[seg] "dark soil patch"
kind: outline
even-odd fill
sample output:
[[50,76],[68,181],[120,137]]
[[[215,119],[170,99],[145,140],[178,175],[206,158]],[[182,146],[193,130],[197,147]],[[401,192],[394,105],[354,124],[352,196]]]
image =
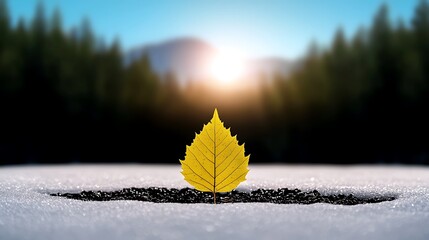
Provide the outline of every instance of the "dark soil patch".
[[[302,204],[325,203],[341,205],[351,205],[372,203],[376,203],[386,201],[391,201],[395,199],[394,197],[375,197],[365,198],[357,197],[351,194],[347,195],[340,194],[338,195],[321,195],[317,190],[306,192],[296,189],[281,188],[276,190],[272,189],[260,189],[249,192],[234,191],[226,193],[216,193],[216,203],[239,203],[258,202],[282,204]],[[198,191],[194,189],[187,188],[179,189],[171,189],[165,188],[151,187],[149,188],[125,188],[121,190],[108,192],[104,191],[83,191],[79,193],[61,193],[49,194],[52,196],[56,196],[85,201],[104,201],[127,200],[145,201],[159,203],[213,203],[213,197],[212,193]]]

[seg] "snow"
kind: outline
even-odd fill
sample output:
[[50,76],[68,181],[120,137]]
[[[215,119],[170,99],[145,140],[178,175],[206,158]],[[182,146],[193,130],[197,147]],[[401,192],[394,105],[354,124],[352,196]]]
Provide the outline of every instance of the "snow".
[[158,165],[61,165],[57,166],[13,166],[0,168],[0,240],[17,239],[214,239],[404,239],[429,239],[429,167],[391,166],[343,166],[251,165],[246,182],[240,185],[239,190],[247,191],[258,188],[298,188],[302,190],[317,190],[325,194],[339,193],[366,196],[385,195],[399,197],[391,202],[350,206],[324,204],[302,205],[281,205],[262,203],[223,204],[219,205],[199,204],[154,203],[131,201],[87,202],[50,196],[47,193],[68,192],[78,192],[84,190],[114,190],[129,187],[148,187],[152,186],[181,188],[188,186],[180,174],[180,166]]

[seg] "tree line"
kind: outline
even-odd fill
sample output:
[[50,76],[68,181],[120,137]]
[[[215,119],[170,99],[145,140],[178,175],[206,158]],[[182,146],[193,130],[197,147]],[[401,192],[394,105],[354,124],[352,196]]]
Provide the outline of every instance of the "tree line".
[[42,4],[38,5],[31,20],[20,19],[16,24],[12,23],[5,0],[0,1],[0,163],[104,162],[141,162],[176,163],[184,156],[185,146],[190,144],[195,134],[211,116],[214,107],[218,107],[221,117],[242,142],[246,142],[246,153],[252,153],[251,162],[344,163],[429,163],[428,117],[429,89],[429,6],[426,0],[419,3],[410,22],[390,20],[387,5],[381,6],[369,28],[362,28],[349,38],[340,28],[333,38],[331,45],[322,47],[312,44],[294,72],[287,76],[278,75],[273,81],[262,83],[257,90],[245,93],[212,91],[203,85],[193,84],[180,86],[173,75],[159,76],[151,69],[150,60],[145,56],[129,65],[124,65],[120,41],[106,43],[93,32],[89,20],[83,20],[81,25],[68,31],[64,30],[60,11],[56,10],[48,17]]
[[427,1],[420,1],[410,22],[404,22],[401,18],[395,22],[390,19],[387,5],[382,5],[376,14],[370,27],[359,29],[354,35],[347,37],[341,28],[337,31],[330,45],[323,48],[314,43],[310,46],[307,56],[303,59],[301,68],[288,79],[279,79],[266,91],[267,105],[273,118],[278,120],[272,128],[280,131],[278,138],[283,145],[281,157],[287,155],[298,162],[309,160],[319,162],[327,161],[336,163],[355,162],[429,163],[429,113],[429,6]]

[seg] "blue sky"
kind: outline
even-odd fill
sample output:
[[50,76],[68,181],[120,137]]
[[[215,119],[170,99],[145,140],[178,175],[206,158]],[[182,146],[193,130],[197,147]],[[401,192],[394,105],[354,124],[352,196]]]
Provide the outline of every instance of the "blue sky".
[[[96,33],[107,41],[119,38],[123,48],[127,49],[149,43],[155,43],[183,36],[200,38],[219,48],[235,49],[248,57],[259,57],[278,56],[288,58],[295,58],[304,54],[310,42],[315,41],[323,45],[329,43],[336,29],[341,25],[348,35],[352,34],[361,26],[369,26],[375,13],[381,4],[385,2],[389,5],[391,18],[395,20],[400,17],[407,21],[411,18],[418,0],[306,0],[219,0],[213,1],[201,0],[52,0],[43,0],[48,14],[52,13],[53,9],[58,8],[62,11],[64,26],[68,29],[80,23],[85,16],[89,19]],[[8,4],[14,21],[20,17],[30,19],[33,15],[35,7],[39,0],[9,0]]]

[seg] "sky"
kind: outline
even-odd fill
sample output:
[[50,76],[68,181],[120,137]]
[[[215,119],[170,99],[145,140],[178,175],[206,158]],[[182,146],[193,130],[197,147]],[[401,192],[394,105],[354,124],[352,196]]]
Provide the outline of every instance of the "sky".
[[[203,40],[220,49],[232,49],[246,57],[254,58],[265,57],[281,57],[289,59],[295,59],[305,54],[310,43],[314,41],[323,46],[329,43],[338,27],[342,27],[348,36],[352,35],[360,26],[369,26],[375,14],[383,2],[388,4],[391,18],[395,20],[402,18],[407,21],[411,18],[418,0],[299,0],[219,0],[213,1],[193,0],[54,0],[43,0],[48,15],[57,7],[61,10],[65,29],[69,29],[81,23],[84,18],[89,19],[96,34],[109,43],[114,39],[119,39],[124,50],[148,44],[152,44],[180,37],[195,37]],[[15,23],[20,16],[30,20],[34,14],[34,10],[39,0],[8,0],[8,4],[12,17]]]

